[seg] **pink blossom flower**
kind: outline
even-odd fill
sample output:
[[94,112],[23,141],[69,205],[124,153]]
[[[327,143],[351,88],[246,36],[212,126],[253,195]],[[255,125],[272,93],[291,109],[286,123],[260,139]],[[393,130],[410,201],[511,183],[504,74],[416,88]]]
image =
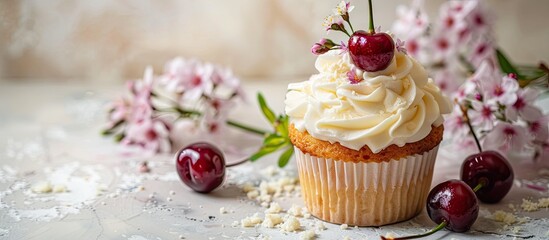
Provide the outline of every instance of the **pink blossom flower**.
[[445,129],[449,129],[448,130],[451,134],[455,136],[457,135],[461,136],[466,135],[469,131],[468,127],[462,113],[459,105],[455,104],[452,113],[445,119],[444,123]]
[[397,6],[397,18],[393,24],[390,31],[398,37],[405,39],[407,42],[420,37],[425,34],[429,25],[429,20],[428,16],[422,7],[424,1],[420,0],[414,0],[410,7],[404,6]]
[[396,46],[397,51],[401,52],[405,54],[407,54],[407,49],[405,47],[406,42],[401,40],[400,38],[397,38],[397,40],[395,44]]
[[495,50],[493,45],[490,41],[482,40],[478,40],[474,45],[470,54],[469,60],[473,65],[473,66],[477,67],[481,65],[481,63],[487,59],[490,59],[491,61],[495,61],[495,54],[494,56]]
[[133,122],[127,126],[126,133],[122,143],[128,145],[135,145],[139,146],[148,151],[152,153],[161,152],[169,152],[171,149],[171,143],[169,137],[170,133],[169,130],[169,126],[164,122],[158,119],[144,119]]
[[543,115],[538,118],[538,119],[531,121],[527,122],[528,126],[529,133],[533,135],[535,140],[539,142],[547,142],[547,141],[549,137],[549,129],[548,131],[549,125],[549,116],[547,115]]
[[314,44],[311,49],[311,52],[316,55],[320,55],[325,53],[329,51],[333,45],[334,44],[330,44],[331,40],[325,38],[321,38],[320,41]]
[[486,101],[490,101],[494,103],[499,103],[505,105],[510,105],[516,102],[517,97],[516,93],[519,88],[519,86],[516,80],[506,76],[502,77],[501,74],[491,61],[483,61],[482,63],[475,73],[474,78],[478,79],[479,84]]
[[127,120],[130,111],[130,107],[131,107],[129,102],[123,98],[118,98],[110,104],[109,108],[108,123],[106,124],[110,125],[106,127],[111,128],[113,127],[120,122],[123,122]]
[[506,122],[498,122],[495,126],[486,136],[483,142],[483,147],[486,149],[497,149],[506,152],[510,150],[517,151],[521,151],[524,147],[529,141],[527,134],[527,130],[523,127],[518,125],[514,125]]
[[459,79],[460,76],[457,76],[457,73],[453,72],[450,68],[446,68],[439,71],[434,72],[434,77],[433,77],[435,82],[443,92],[449,95],[455,93],[458,89],[461,83]]
[[497,106],[488,103],[477,101],[473,101],[471,102],[473,110],[469,112],[470,119],[472,124],[482,129],[491,129],[493,126],[496,119],[495,113],[497,109]]
[[212,64],[204,63],[194,60],[185,60],[181,58],[176,58],[166,64],[164,77],[162,78],[161,83],[165,86],[167,91],[178,93],[182,96],[182,100],[189,101],[197,101],[202,95],[211,93],[213,86],[212,76],[214,68]]
[[357,73],[358,69],[357,70],[354,66],[348,73],[347,71],[347,76],[351,84],[356,84],[362,81],[363,79],[362,74],[359,74]]
[[526,88],[518,91],[517,94],[516,101],[511,105],[507,106],[506,111],[506,116],[511,120],[516,121],[519,116],[523,119],[527,121],[533,121],[539,119],[543,115],[541,111],[536,107],[533,104],[539,93],[536,89],[530,88]]

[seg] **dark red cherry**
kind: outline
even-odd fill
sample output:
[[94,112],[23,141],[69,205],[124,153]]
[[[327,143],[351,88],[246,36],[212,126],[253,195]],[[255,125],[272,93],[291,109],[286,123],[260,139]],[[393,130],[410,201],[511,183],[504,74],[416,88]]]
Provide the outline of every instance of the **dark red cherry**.
[[429,216],[435,223],[439,224],[446,220],[447,224],[445,228],[455,232],[463,232],[468,231],[478,217],[479,208],[476,196],[472,189],[465,182],[458,180],[449,180],[434,187],[429,193],[427,203],[427,211]]
[[503,199],[510,190],[513,184],[514,174],[511,166],[507,160],[500,153],[493,151],[485,151],[472,155],[466,158],[461,167],[461,179],[467,183],[473,189],[479,184],[484,185],[476,191],[476,195],[480,201],[487,203],[496,203]]
[[222,152],[216,147],[211,144],[202,142],[192,144],[181,149],[176,155],[176,170],[181,180],[188,186],[194,190],[201,193],[206,193],[210,192],[222,184],[225,174],[225,161]]
[[371,33],[361,30],[360,30],[353,33],[348,41],[348,46],[351,58],[356,66],[360,69],[369,72],[374,72],[383,70],[389,66],[393,58],[395,45],[393,39],[387,33]]

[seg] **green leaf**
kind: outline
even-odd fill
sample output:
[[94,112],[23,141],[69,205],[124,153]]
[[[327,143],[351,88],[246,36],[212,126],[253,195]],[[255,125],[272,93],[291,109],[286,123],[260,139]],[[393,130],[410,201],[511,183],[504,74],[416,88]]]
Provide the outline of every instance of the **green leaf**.
[[270,146],[274,147],[275,146],[279,146],[285,143],[286,142],[286,138],[280,136],[274,133],[272,133],[265,138],[263,142],[263,146]]
[[277,133],[283,137],[288,138],[289,135],[288,130],[288,116],[286,115],[280,115],[277,120],[276,129]]
[[252,161],[255,161],[262,157],[275,151],[279,149],[282,145],[278,145],[280,146],[263,146],[254,154],[250,157],[251,162]]
[[517,77],[520,79],[524,78],[519,73],[515,66],[514,67],[504,54],[498,47],[496,50],[496,53],[500,67],[502,71],[503,72],[508,74],[511,73],[517,74]]
[[278,166],[282,168],[282,167],[286,166],[294,152],[294,148],[290,145],[288,149],[280,156],[278,162]]
[[259,105],[264,115],[268,121],[272,124],[275,122],[276,118],[276,116],[272,110],[268,107],[264,98],[262,94],[260,93],[259,92],[257,96],[259,104]]

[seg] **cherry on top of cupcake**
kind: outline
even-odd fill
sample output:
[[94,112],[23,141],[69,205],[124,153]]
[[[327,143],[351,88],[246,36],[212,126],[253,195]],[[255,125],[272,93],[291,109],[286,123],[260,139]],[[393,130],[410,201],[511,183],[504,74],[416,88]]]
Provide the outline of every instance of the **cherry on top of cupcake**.
[[[351,58],[354,64],[359,70],[369,72],[375,72],[383,70],[387,68],[391,62],[394,55],[395,43],[390,35],[374,29],[373,16],[372,1],[368,0],[369,6],[369,26],[368,31],[360,30],[355,31],[350,21],[349,13],[355,8],[349,4],[351,3],[343,1],[337,5],[332,14],[325,18],[323,25],[326,27],[326,31],[339,31],[345,33],[349,38],[346,45],[343,41],[339,44],[335,43],[330,39],[322,38],[319,42],[314,44],[311,50],[313,54],[319,55],[327,52],[333,49],[340,49],[349,52]],[[397,50],[405,52],[402,42],[397,41]],[[345,21],[350,29],[350,34],[344,23]],[[356,82],[352,78],[350,82]]]

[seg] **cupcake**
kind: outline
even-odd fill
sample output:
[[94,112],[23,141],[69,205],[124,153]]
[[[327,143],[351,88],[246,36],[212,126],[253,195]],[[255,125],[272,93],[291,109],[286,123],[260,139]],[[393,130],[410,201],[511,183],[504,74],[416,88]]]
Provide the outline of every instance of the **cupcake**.
[[431,183],[437,151],[443,135],[443,114],[450,113],[452,104],[441,92],[422,66],[402,49],[392,46],[391,57],[382,70],[373,72],[364,71],[355,64],[353,52],[336,47],[330,42],[331,48],[317,56],[315,67],[318,73],[313,75],[306,81],[289,84],[285,102],[285,111],[290,120],[289,132],[291,141],[294,146],[302,191],[306,207],[317,218],[334,223],[361,226],[378,226],[407,220],[417,215],[424,207]]

